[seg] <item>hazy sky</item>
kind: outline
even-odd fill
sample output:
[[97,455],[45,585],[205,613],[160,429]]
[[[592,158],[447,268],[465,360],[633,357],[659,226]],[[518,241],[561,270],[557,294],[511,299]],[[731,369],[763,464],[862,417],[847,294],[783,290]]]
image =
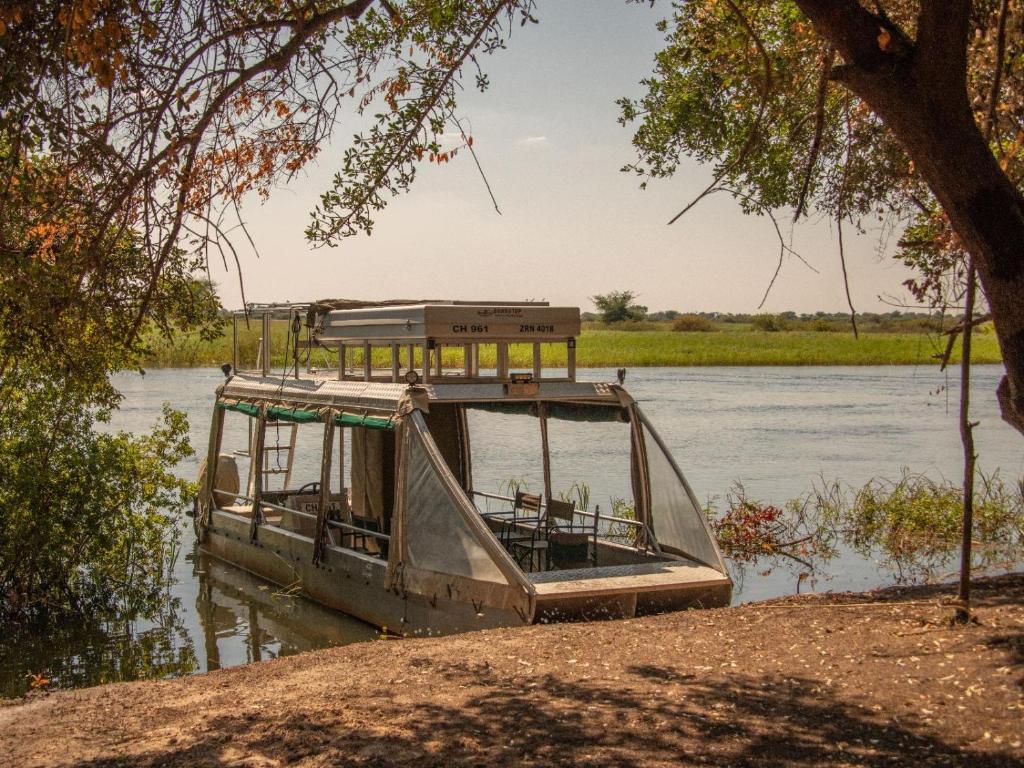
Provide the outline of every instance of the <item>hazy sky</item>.
[[[651,310],[754,312],[776,268],[778,245],[769,219],[745,216],[727,195],[708,199],[670,227],[666,222],[710,180],[709,169],[688,162],[672,180],[657,181],[641,192],[636,178],[618,170],[633,159],[630,129],[618,125],[615,98],[639,95],[662,39],[654,25],[669,6],[627,5],[624,0],[541,0],[538,24],[515,29],[508,49],[484,60],[493,86],[484,94],[466,91],[460,108],[503,214],[497,215],[468,153],[441,167],[424,165],[410,193],[393,199],[378,217],[373,235],[349,238],[336,248],[312,248],[302,234],[320,192],[328,187],[346,143],[341,140],[321,153],[318,165],[262,204],[252,200],[242,211],[262,256],[242,259],[249,301],[300,301],[328,297],[367,298],[541,299],[592,309],[588,296],[618,289],[633,289]],[[846,308],[835,235],[828,221],[798,226],[793,233],[793,245],[820,274],[788,257],[764,311],[832,311]],[[849,232],[847,253],[853,297],[859,311],[888,311],[878,295],[905,298],[901,283],[910,273],[887,256],[880,258],[878,234],[855,238]],[[236,276],[213,263],[213,276],[228,307],[241,305]],[[356,129],[355,123],[338,128],[338,139],[347,139]]]

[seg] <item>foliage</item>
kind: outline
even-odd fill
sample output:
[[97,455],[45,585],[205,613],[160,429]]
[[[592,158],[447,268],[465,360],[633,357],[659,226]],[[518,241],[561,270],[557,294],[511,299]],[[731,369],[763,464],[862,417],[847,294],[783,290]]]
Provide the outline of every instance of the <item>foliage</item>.
[[[0,10],[0,50],[6,63],[0,83],[0,134],[11,142],[12,157],[43,153],[68,172],[87,180],[78,208],[73,195],[61,196],[48,211],[53,224],[77,235],[84,250],[98,253],[97,238],[133,229],[146,233],[141,245],[151,268],[150,287],[159,280],[174,250],[183,246],[227,264],[239,257],[227,234],[241,219],[239,206],[250,192],[264,198],[275,185],[293,179],[319,152],[348,114],[354,128],[369,125],[365,133],[356,133],[338,174],[313,217],[308,235],[322,243],[372,228],[372,213],[385,205],[385,196],[407,189],[419,162],[446,163],[461,151],[472,152],[472,137],[462,132],[453,101],[464,67],[474,68],[477,88],[488,86],[478,56],[500,49],[514,22],[532,21],[532,0],[455,1],[417,0],[332,0],[142,3],[131,0],[97,0],[85,3],[45,0],[7,3]],[[0,168],[0,217],[19,171],[12,165]],[[137,308],[132,335],[142,330],[151,304],[148,298]],[[441,134],[448,130],[462,137],[460,147],[441,147]]]
[[752,324],[755,329],[766,332],[776,332],[786,330],[787,328],[786,322],[780,317],[776,315],[766,314],[760,314],[753,317]]
[[[639,530],[637,526],[619,522],[611,522],[605,535],[609,539],[618,541],[628,546],[636,546]],[[636,511],[635,502],[619,497],[610,498],[611,516],[625,520],[636,520]]]
[[15,153],[0,133],[0,164],[12,173],[0,220],[0,413],[13,401],[7,396],[25,378],[58,376],[80,396],[83,406],[98,405],[109,408],[117,401],[105,378],[109,371],[135,366],[147,349],[131,332],[141,311],[155,331],[167,336],[188,329],[208,339],[219,333],[218,302],[210,284],[194,276],[201,263],[178,248],[170,251],[157,278],[153,281],[153,265],[146,255],[145,237],[132,229],[108,229],[86,236],[79,228],[93,222],[88,179],[76,171],[69,176],[63,166],[51,157]]
[[[754,565],[770,570],[781,563],[812,577],[837,555],[839,546],[847,547],[891,572],[897,582],[926,582],[944,578],[959,556],[963,503],[962,489],[946,481],[936,481],[905,469],[897,481],[875,478],[859,488],[824,482],[802,496],[778,506],[749,497],[741,484],[736,483],[726,497],[723,511],[712,501],[704,509],[724,555],[738,565]],[[983,478],[975,497],[975,568],[992,570],[1006,569],[1024,561],[1024,488],[1021,483],[1007,484],[997,473]]]
[[[762,214],[781,208],[793,209],[796,219],[813,211],[864,228],[864,218],[877,217],[890,229],[908,227],[895,256],[917,272],[905,285],[916,300],[938,306],[957,302],[961,292],[964,253],[946,218],[915,166],[876,113],[848,88],[841,87],[843,63],[829,40],[810,23],[796,0],[780,0],[768,3],[676,2],[672,18],[661,25],[667,37],[641,99],[620,99],[620,122],[638,124],[633,139],[638,159],[622,169],[637,174],[645,187],[649,180],[673,176],[684,156],[714,166],[714,181],[707,193],[730,193],[746,212]],[[1017,140],[1020,115],[1024,113],[1024,39],[1017,33],[1024,15],[1024,5],[1010,1],[1005,54],[999,61],[1003,86],[991,111],[993,74],[997,66],[999,2],[988,0],[974,4],[967,55],[968,97],[979,126],[992,119],[992,149],[1005,173],[1019,186],[1024,163],[1024,144]],[[887,47],[899,28],[913,31],[921,3],[895,0],[877,8]]]
[[806,500],[791,500],[781,508],[748,497],[742,484],[736,482],[725,497],[725,511],[720,514],[712,501],[705,507],[705,514],[711,526],[723,555],[738,564],[749,564],[766,561],[770,564],[769,569],[780,562],[796,568],[805,576],[811,576],[837,554],[835,531],[822,523]]
[[513,497],[521,492],[529,492],[529,482],[524,478],[511,477],[499,482],[497,494]]
[[[862,556],[879,558],[882,564],[895,572],[898,582],[932,580],[957,562],[961,540],[963,500],[963,489],[945,481],[936,481],[905,469],[898,480],[875,479],[860,488],[842,488],[837,484],[815,489],[811,499],[826,525],[840,532],[845,542]],[[1009,485],[997,474],[981,477],[980,488],[974,492],[974,550],[976,567],[983,569],[1007,567],[1024,560],[1024,496],[1021,484]]]
[[590,493],[590,487],[586,482],[578,481],[572,484],[568,491],[561,491],[558,493],[560,500],[573,503],[576,508],[585,511],[589,509]]
[[717,330],[715,323],[708,318],[700,315],[692,314],[685,314],[675,317],[671,322],[671,330],[675,332],[711,332]]
[[635,292],[627,290],[613,291],[606,294],[601,294],[590,297],[600,314],[601,321],[607,324],[628,321],[643,321],[646,316],[647,308],[633,302],[638,297]]
[[165,406],[163,419],[147,437],[94,430],[95,420],[105,420],[108,414],[102,410],[82,408],[75,392],[65,392],[58,381],[49,386],[34,383],[9,393],[10,401],[0,414],[0,616],[119,609],[141,611],[150,610],[159,598],[166,565],[177,539],[176,513],[194,489],[168,469],[190,454],[185,416]]
[[[374,102],[382,101],[368,131],[355,135],[351,146],[345,151],[341,171],[334,176],[332,188],[324,193],[306,234],[312,241],[331,244],[344,237],[372,231],[374,212],[386,206],[387,197],[407,191],[414,180],[419,162],[447,164],[461,152],[472,153],[473,137],[466,134],[456,114],[456,98],[463,67],[470,64],[475,71],[474,86],[483,92],[490,83],[480,67],[480,57],[502,49],[513,21],[536,23],[533,0],[491,0],[487,2],[408,0],[403,4],[384,4],[385,14],[371,8],[353,24],[342,40],[358,64],[353,85],[366,84],[356,112],[362,116]],[[442,145],[442,135],[447,129],[461,138],[454,147]],[[385,72],[375,84],[370,81],[374,72]]]
[[[53,157],[12,153],[0,137],[0,158],[17,182],[5,198],[0,227],[0,481],[0,615],[101,609],[115,603],[143,607],[156,598],[159,576],[176,527],[168,508],[181,505],[186,488],[169,470],[190,452],[184,415],[170,411],[151,435],[139,438],[111,433],[104,425],[121,398],[107,378],[113,370],[138,367],[147,350],[142,340],[127,341],[142,305],[153,330],[166,335],[185,330],[209,337],[218,331],[217,300],[209,284],[195,277],[196,260],[177,248],[171,251],[158,279],[151,281],[153,265],[145,255],[144,238],[133,230],[108,230],[88,244],[76,224],[92,220],[86,179],[76,172],[69,176]],[[53,218],[59,209],[72,223]]]
[[[942,351],[944,343],[934,332],[940,321],[919,315],[904,321],[883,317],[866,321],[859,341],[843,331],[849,328],[847,317],[785,319],[791,330],[771,334],[749,328],[749,316],[744,316],[744,322],[730,322],[728,317],[715,326],[719,333],[696,333],[685,336],[670,331],[665,324],[654,324],[635,332],[622,325],[585,328],[577,342],[577,363],[578,367],[749,365],[873,365],[926,364]],[[146,343],[151,352],[145,359],[145,365],[171,367],[218,366],[231,358],[230,332],[206,343],[193,334],[177,334],[173,340],[146,337]],[[999,345],[990,330],[983,326],[974,340],[972,359],[977,363],[1000,363]],[[255,323],[249,330],[240,326],[240,366],[254,367],[259,331]],[[272,325],[273,365],[283,366],[287,322]],[[543,345],[542,362],[545,367],[565,367],[565,348],[559,345]],[[512,367],[532,368],[532,352],[513,344],[510,360]],[[317,349],[313,356],[313,367],[336,369],[336,354]],[[444,350],[445,367],[461,366],[460,352]],[[480,363],[485,368],[495,366],[493,350],[484,349]],[[374,352],[376,366],[389,367],[389,351]],[[361,350],[354,351],[354,365],[361,365]],[[832,332],[824,333],[815,328],[822,323]],[[959,360],[958,345],[952,359]]]

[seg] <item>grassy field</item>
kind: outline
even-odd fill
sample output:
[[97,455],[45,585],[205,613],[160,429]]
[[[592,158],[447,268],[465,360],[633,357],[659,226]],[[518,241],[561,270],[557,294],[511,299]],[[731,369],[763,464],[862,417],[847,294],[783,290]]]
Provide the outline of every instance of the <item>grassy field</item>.
[[[578,341],[577,362],[580,367],[723,366],[786,365],[892,365],[933,363],[946,339],[933,332],[865,333],[857,340],[851,333],[803,331],[764,331],[745,326],[726,326],[712,332],[675,332],[667,330],[634,331],[585,329]],[[223,335],[211,342],[188,336],[167,339],[154,335],[149,338],[151,352],[146,363],[152,367],[185,367],[218,365],[231,360],[230,324]],[[984,327],[974,338],[974,361],[980,363],[999,363],[1001,359],[994,332]],[[254,367],[260,327],[254,322],[250,329],[240,329],[241,366]],[[275,365],[283,364],[287,334],[286,323],[274,323],[272,341]],[[512,365],[519,368],[532,366],[531,350],[525,345],[518,345],[512,349]],[[544,347],[545,366],[564,365],[564,345]],[[314,364],[321,368],[336,365],[334,356],[318,350],[314,355]],[[494,367],[493,348],[482,349],[482,366]],[[376,365],[388,365],[383,350]],[[455,365],[455,351],[445,363]],[[357,352],[354,363],[361,363]]]

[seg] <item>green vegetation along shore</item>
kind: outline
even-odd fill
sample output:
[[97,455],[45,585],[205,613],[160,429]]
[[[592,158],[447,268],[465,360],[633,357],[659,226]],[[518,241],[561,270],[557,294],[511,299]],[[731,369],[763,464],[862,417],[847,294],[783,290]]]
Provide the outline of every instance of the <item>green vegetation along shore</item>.
[[[707,331],[672,331],[669,323],[648,323],[640,330],[586,326],[577,343],[577,365],[583,367],[759,366],[766,365],[911,365],[935,363],[946,343],[946,335],[920,329],[894,332],[868,332],[856,338],[849,332],[831,332],[808,330],[763,330],[748,324],[720,324]],[[152,367],[188,367],[218,365],[231,360],[231,325],[226,323],[223,335],[211,341],[203,341],[196,335],[180,335],[172,339],[153,334],[147,339],[151,350],[146,362]],[[995,335],[987,328],[980,328],[973,341],[973,356],[975,363],[998,363],[1002,361]],[[254,366],[260,325],[253,322],[249,328],[239,328],[240,366]],[[275,366],[283,364],[287,341],[287,328],[284,322],[274,324],[271,340]],[[564,365],[564,347],[554,345],[544,349],[545,365]],[[529,368],[532,358],[525,344],[512,350],[512,365]],[[336,364],[334,355],[323,350],[314,351],[314,365],[327,368]],[[494,366],[492,350],[484,349],[481,362],[484,366]],[[952,359],[958,362],[959,344]],[[387,365],[383,353],[378,365]]]

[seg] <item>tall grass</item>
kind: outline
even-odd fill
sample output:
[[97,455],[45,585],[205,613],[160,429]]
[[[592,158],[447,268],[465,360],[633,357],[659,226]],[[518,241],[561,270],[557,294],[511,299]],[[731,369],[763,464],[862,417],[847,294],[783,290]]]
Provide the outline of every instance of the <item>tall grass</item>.
[[[666,330],[638,331],[585,329],[577,342],[577,366],[586,367],[725,366],[800,365],[892,365],[933,363],[945,344],[945,337],[933,333],[915,332],[862,334],[860,340],[847,333],[825,333],[810,331],[760,331],[747,328],[725,332],[674,332]],[[168,339],[151,334],[147,340],[150,350],[146,363],[154,367],[182,367],[218,365],[231,360],[231,327],[228,322],[221,337],[210,342],[186,335]],[[249,328],[239,325],[239,365],[243,368],[255,367],[261,325],[253,322]],[[999,363],[1001,359],[995,335],[991,333],[975,336],[972,356],[975,363]],[[283,366],[286,355],[287,322],[272,323],[273,365]],[[543,345],[541,358],[545,367],[562,367],[566,364],[564,344]],[[515,368],[532,368],[531,346],[519,343],[510,349],[510,365]],[[336,367],[336,355],[319,349],[312,354],[315,367]],[[495,347],[485,345],[481,350],[481,367],[495,367]],[[447,367],[461,364],[460,350],[446,349],[442,360]],[[387,349],[374,352],[374,365],[382,368],[390,365]],[[362,350],[355,350],[349,364],[362,365]],[[952,360],[958,362],[959,344]]]

